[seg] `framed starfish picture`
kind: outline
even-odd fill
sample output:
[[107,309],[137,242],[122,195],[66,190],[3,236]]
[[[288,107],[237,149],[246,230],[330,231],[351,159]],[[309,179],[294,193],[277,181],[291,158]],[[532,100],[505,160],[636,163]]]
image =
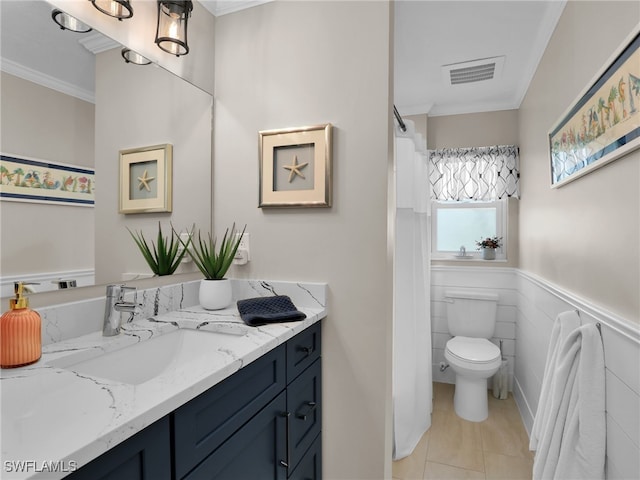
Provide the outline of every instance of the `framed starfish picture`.
[[158,212],[172,212],[172,144],[166,144],[160,145],[124,150],[120,150],[120,193],[119,212],[124,214]]
[[332,151],[331,140],[331,123],[317,126],[259,131],[259,166],[260,172],[259,207],[330,207],[332,199],[331,170]]

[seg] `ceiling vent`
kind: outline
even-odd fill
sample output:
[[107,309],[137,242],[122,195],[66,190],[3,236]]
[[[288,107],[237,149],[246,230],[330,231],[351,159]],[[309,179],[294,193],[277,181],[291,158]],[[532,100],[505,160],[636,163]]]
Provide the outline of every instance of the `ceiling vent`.
[[501,75],[505,58],[503,55],[498,57],[494,57],[464,62],[446,65],[442,66],[443,81],[450,86],[464,84],[497,80]]

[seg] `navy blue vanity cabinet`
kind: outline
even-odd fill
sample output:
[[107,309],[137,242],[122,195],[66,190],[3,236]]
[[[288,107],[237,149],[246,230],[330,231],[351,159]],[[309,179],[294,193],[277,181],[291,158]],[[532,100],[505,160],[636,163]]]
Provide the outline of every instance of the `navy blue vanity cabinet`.
[[287,410],[289,414],[288,437],[289,466],[291,471],[296,468],[321,432],[321,361],[319,358],[287,386]]
[[171,480],[170,422],[168,415],[146,428],[132,437],[119,444],[107,452],[78,470],[72,474],[72,480]]
[[185,477],[184,480],[236,480],[269,479],[286,480],[287,476],[286,457],[286,392],[282,392],[244,426],[226,441]]
[[310,448],[306,453],[298,465],[290,475],[289,480],[322,480],[321,449],[321,440],[320,435],[317,436]]
[[286,343],[287,355],[287,385],[320,357],[321,351],[321,332],[320,323],[318,322],[295,336]]
[[[286,387],[286,348],[282,345],[241,369],[233,375],[176,410],[173,414],[175,465],[175,478],[181,479],[201,462],[217,449],[230,437],[260,411]],[[280,413],[285,411],[287,405],[283,405]]]

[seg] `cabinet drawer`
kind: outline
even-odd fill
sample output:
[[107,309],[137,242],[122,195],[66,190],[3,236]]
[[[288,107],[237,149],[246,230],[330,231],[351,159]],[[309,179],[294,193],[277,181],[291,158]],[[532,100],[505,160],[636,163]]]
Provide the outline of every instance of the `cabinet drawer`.
[[321,386],[321,359],[317,359],[312,365],[287,387],[287,407],[289,414],[289,429],[288,444],[291,468],[295,469],[305,453],[321,431],[321,401],[322,397]]
[[291,382],[320,356],[321,348],[321,336],[320,321],[313,325],[289,340],[286,345],[287,349],[287,383]]
[[168,415],[149,426],[132,437],[126,440],[78,470],[69,477],[74,480],[167,480],[172,479],[171,472],[170,427]]
[[282,392],[253,418],[191,472],[184,480],[244,480],[275,479],[282,480],[286,479],[286,467],[281,464],[285,458],[286,451],[284,447],[286,443],[286,393]]
[[290,475],[289,480],[322,480],[321,457],[321,435],[318,435],[307,452],[306,452],[298,465]]
[[283,345],[266,354],[259,359],[243,368],[233,375],[176,410],[173,415],[174,427],[175,477],[180,479],[208,456],[279,393],[285,388],[285,346]]

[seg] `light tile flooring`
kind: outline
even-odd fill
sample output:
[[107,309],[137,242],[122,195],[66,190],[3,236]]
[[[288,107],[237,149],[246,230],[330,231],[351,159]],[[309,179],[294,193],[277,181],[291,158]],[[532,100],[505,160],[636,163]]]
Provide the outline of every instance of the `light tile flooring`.
[[505,400],[496,400],[489,391],[489,418],[482,422],[470,422],[462,419],[455,414],[453,407],[454,384],[433,383],[434,401],[431,427],[424,435],[411,455],[393,463],[393,478],[400,480],[443,479],[491,480],[496,479],[531,479],[533,462],[533,453],[528,450],[529,440],[516,405],[511,395]]

